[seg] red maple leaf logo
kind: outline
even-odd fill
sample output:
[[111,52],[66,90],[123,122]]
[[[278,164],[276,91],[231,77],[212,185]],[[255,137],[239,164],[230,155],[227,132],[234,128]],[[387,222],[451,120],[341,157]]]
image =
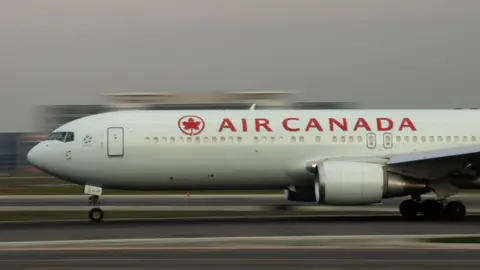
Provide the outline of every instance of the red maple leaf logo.
[[198,130],[201,123],[200,121],[196,121],[192,118],[191,117],[187,120],[189,121],[183,121],[182,123],[184,126],[184,130]]
[[178,125],[180,129],[184,134],[192,136],[192,135],[196,135],[202,132],[205,126],[202,118],[195,116],[185,116],[181,118],[180,118],[178,122]]

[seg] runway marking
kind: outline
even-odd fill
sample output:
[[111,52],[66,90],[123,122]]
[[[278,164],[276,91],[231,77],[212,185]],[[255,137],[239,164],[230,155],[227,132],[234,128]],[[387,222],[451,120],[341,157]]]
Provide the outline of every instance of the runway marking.
[[174,243],[184,242],[227,241],[249,240],[252,241],[258,240],[262,241],[281,240],[335,240],[339,239],[344,240],[348,239],[351,240],[363,240],[367,239],[372,240],[372,238],[379,239],[402,239],[406,238],[413,239],[425,238],[444,237],[478,237],[480,234],[426,234],[396,235],[372,234],[362,235],[331,235],[313,236],[309,235],[301,236],[257,236],[235,237],[204,237],[182,238],[147,238],[113,239],[76,240],[64,240],[42,241],[26,241],[4,242],[0,242],[0,245],[15,245],[22,244],[20,245],[47,244],[92,244],[115,243],[141,243],[150,242],[148,243],[157,242],[163,243],[176,242]]
[[145,261],[153,261],[188,262],[197,262],[220,261],[228,262],[233,261],[237,262],[242,261],[250,261],[263,262],[268,261],[274,263],[280,261],[287,262],[291,261],[306,262],[326,262],[349,261],[352,263],[365,262],[365,263],[370,262],[390,262],[394,263],[411,262],[426,262],[441,263],[445,261],[461,263],[464,262],[480,262],[480,259],[444,259],[440,258],[436,259],[425,259],[421,258],[417,259],[365,259],[353,257],[340,257],[328,259],[329,258],[278,258],[274,257],[258,258],[242,258],[244,257],[236,258],[100,258],[96,257],[92,258],[87,258],[83,257],[81,258],[35,259],[0,259],[0,262],[7,263],[14,263],[18,262],[25,263],[43,263],[50,262],[54,263],[83,262],[87,263],[94,262],[105,262],[109,261],[120,262],[130,262],[134,261],[138,262]]
[[[245,249],[323,249],[348,248],[348,246],[336,243],[329,243],[323,246],[290,246],[284,243],[280,243],[280,245],[259,245],[244,243],[237,246],[217,246],[222,243],[234,244],[239,241],[303,241],[328,240],[366,240],[370,241],[379,240],[406,240],[423,239],[439,237],[463,237],[480,236],[480,234],[436,234],[432,235],[422,234],[414,235],[348,235],[312,236],[277,236],[255,237],[219,237],[185,238],[164,238],[142,239],[111,239],[89,240],[71,240],[49,241],[28,241],[6,242],[0,243],[0,251],[48,250],[52,251],[71,250],[69,251],[89,250],[185,250],[190,250],[194,249],[203,250],[224,250],[228,249],[232,250]],[[387,246],[385,243],[380,243],[375,246],[363,246],[357,248],[378,249],[382,249],[388,246],[392,249],[441,249],[454,247],[465,249],[480,249],[480,244],[441,244],[417,242],[407,242],[394,245],[387,242]],[[138,247],[125,245],[172,244],[200,244],[202,243],[218,244],[215,246],[186,246],[152,247],[144,246]],[[109,244],[124,245],[122,246],[92,246],[100,244],[102,245]],[[74,245],[84,245],[75,247]]]
[[96,247],[74,248],[16,248],[6,249],[0,248],[0,252],[13,252],[34,251],[57,252],[61,251],[65,252],[90,251],[168,251],[180,251],[187,252],[210,251],[247,251],[251,250],[272,251],[284,250],[297,251],[301,250],[305,251],[312,250],[344,250],[348,249],[353,250],[410,250],[414,251],[427,250],[451,250],[453,249],[457,251],[479,250],[480,246],[462,247],[453,246],[433,247],[429,246],[415,247],[391,246],[383,245],[385,246],[374,247],[330,246],[282,246],[273,247],[269,246],[265,247],[230,247],[226,246],[214,247]]

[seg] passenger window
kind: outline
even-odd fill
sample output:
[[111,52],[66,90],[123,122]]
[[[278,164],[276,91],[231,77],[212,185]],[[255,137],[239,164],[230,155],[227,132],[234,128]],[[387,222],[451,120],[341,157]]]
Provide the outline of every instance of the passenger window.
[[304,143],[304,137],[302,136],[299,137],[299,142]]
[[459,142],[459,136],[455,136],[454,138],[455,142]]
[[259,139],[257,136],[254,136],[254,143],[258,143]]
[[345,143],[346,141],[346,140],[345,136],[341,136],[341,143]]
[[354,137],[353,136],[349,136],[349,143],[353,143],[354,141]]
[[242,139],[242,137],[238,136],[237,138],[237,142],[240,143],[241,143]]
[[401,141],[401,136],[396,136],[396,141],[399,142]]
[[463,136],[463,142],[467,142],[468,141],[468,137],[467,136]]
[[434,141],[434,136],[430,136],[429,139],[429,141],[433,143]]
[[209,138],[208,137],[204,137],[204,142],[207,143],[209,142]]
[[195,143],[198,143],[196,144],[201,143],[201,138],[199,137],[195,137]]
[[191,137],[187,137],[187,143],[192,143],[192,138]]
[[171,137],[170,140],[171,143],[175,143],[175,138],[173,137]]
[[221,136],[223,137],[220,137],[220,141],[221,143],[225,143],[226,140],[225,137]]
[[471,141],[474,142],[476,141],[476,137],[475,136],[471,136]]
[[167,138],[166,137],[162,137],[162,142],[165,143],[167,142]]
[[296,143],[296,137],[295,136],[291,136],[290,140],[291,140],[292,143]]
[[154,137],[154,142],[157,143],[159,142],[158,137]]
[[442,142],[443,141],[443,137],[442,136],[438,136],[437,139],[438,142]]
[[422,142],[426,142],[426,137],[425,136],[421,136],[421,140]]
[[267,137],[266,136],[262,136],[262,142],[267,142]]
[[361,136],[357,136],[358,143],[359,141],[361,143],[363,141],[363,137]]
[[446,140],[448,141],[446,142],[451,142],[451,136],[447,136]]
[[332,142],[337,142],[338,138],[337,140],[337,136],[333,136],[332,138]]
[[407,136],[404,136],[404,141],[408,143],[410,141],[409,138],[411,137]]
[[233,136],[229,136],[228,139],[228,143],[233,143],[234,141]]
[[321,142],[321,137],[320,136],[316,136],[316,142]]
[[270,138],[270,142],[273,143],[275,142],[275,137],[273,136],[271,137]]
[[217,138],[216,137],[212,137],[212,143],[217,143]]
[[412,142],[417,142],[418,141],[417,136],[413,136]]

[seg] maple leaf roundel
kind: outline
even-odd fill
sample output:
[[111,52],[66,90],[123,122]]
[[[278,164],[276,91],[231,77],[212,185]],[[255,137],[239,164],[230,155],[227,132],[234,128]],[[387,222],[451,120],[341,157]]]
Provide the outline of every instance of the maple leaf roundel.
[[200,134],[203,130],[205,128],[205,124],[204,120],[200,117],[191,115],[187,115],[180,118],[178,122],[178,126],[181,131],[185,134],[191,136]]

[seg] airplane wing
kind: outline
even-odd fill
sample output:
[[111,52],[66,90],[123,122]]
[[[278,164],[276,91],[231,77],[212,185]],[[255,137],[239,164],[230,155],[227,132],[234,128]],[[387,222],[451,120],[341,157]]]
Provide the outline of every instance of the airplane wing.
[[452,159],[466,157],[480,157],[480,146],[469,146],[467,147],[463,147],[451,148],[436,150],[418,152],[396,155],[390,158],[386,165],[402,164],[414,162],[419,161],[433,160],[440,159]]
[[476,167],[480,168],[480,146],[470,146],[466,147],[462,147],[448,148],[436,150],[415,152],[390,156],[386,164],[390,170],[406,175],[431,179],[447,176],[457,173],[463,176],[469,175],[473,178],[478,177],[480,171],[476,169]]

